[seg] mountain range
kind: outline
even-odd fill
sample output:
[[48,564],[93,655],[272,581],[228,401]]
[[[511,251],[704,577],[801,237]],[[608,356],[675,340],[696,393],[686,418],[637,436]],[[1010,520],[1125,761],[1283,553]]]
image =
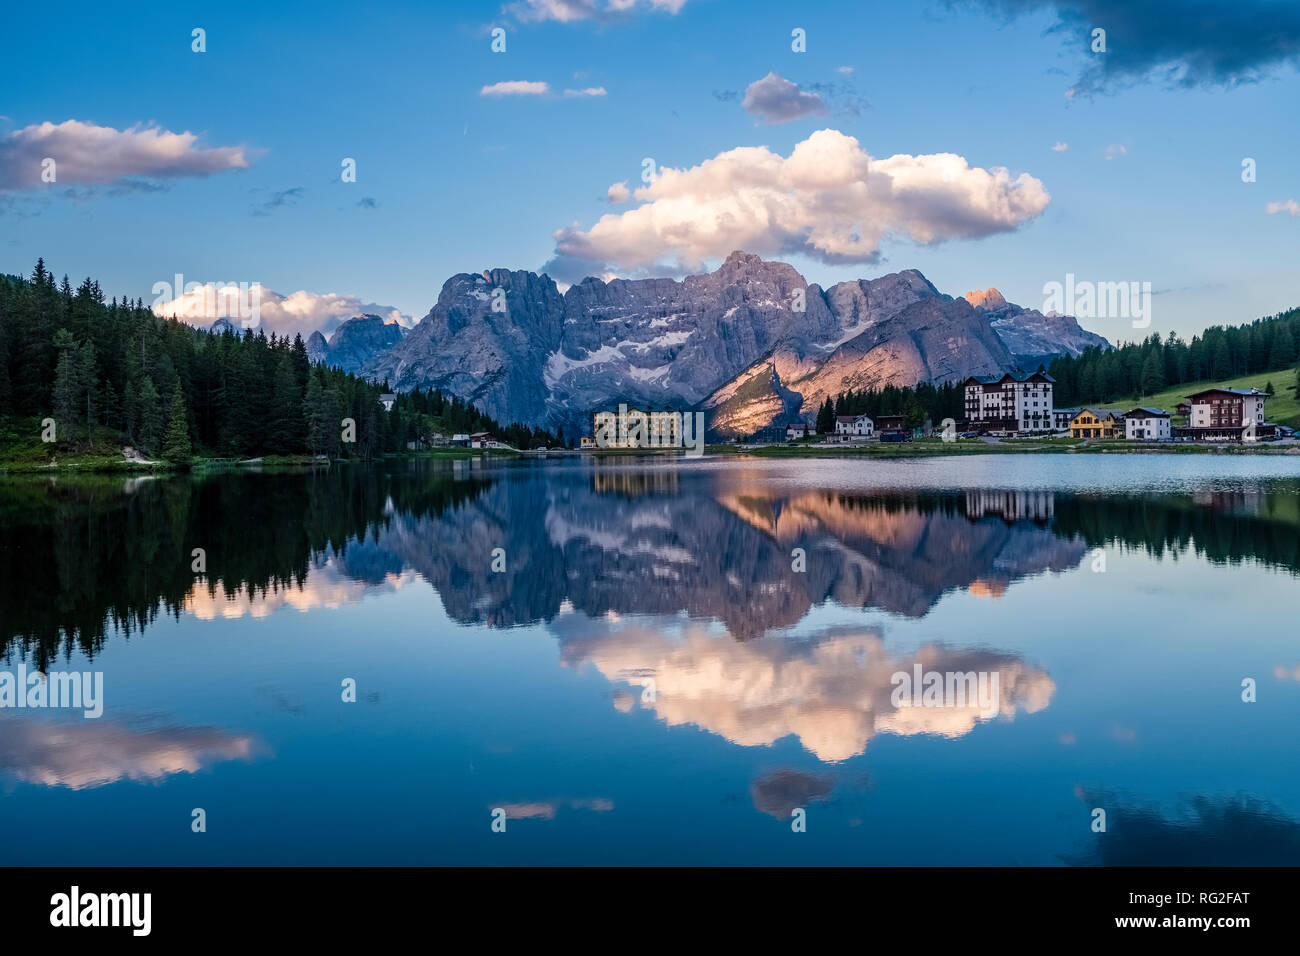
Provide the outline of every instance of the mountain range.
[[1078,355],[1089,346],[1111,347],[1103,337],[1082,329],[1072,316],[1045,315],[1010,303],[993,287],[954,298],[939,292],[918,270],[910,269],[871,280],[843,282],[824,289],[808,283],[791,265],[736,251],[714,272],[677,279],[585,279],[562,292],[548,275],[499,269],[447,279],[435,305],[411,331],[368,314],[346,321],[327,339],[315,332],[307,344],[310,356],[401,389],[436,387],[473,403],[498,420],[588,431],[591,413],[626,402],[640,407],[704,410],[711,432],[721,437],[752,432],[769,424],[814,417],[820,402],[843,391],[932,383],[1032,369],[1058,355]]

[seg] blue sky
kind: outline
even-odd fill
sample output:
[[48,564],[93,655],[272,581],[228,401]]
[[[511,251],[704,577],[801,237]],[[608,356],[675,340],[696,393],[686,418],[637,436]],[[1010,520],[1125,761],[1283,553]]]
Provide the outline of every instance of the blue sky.
[[[279,293],[331,293],[424,316],[448,276],[500,267],[588,273],[556,252],[555,231],[570,226],[585,236],[601,216],[617,216],[653,199],[610,205],[606,190],[615,182],[638,188],[646,156],[662,167],[689,169],[737,147],[764,147],[783,158],[818,129],[850,135],[871,158],[953,153],[975,170],[1005,169],[1038,180],[1051,201],[1011,223],[925,245],[887,223],[871,257],[838,262],[786,233],[761,255],[785,259],[822,285],[915,267],[949,295],[995,284],[1010,301],[1041,308],[1044,283],[1066,279],[1150,282],[1156,293],[1150,331],[1192,333],[1211,323],[1242,322],[1299,304],[1300,219],[1285,202],[1300,199],[1300,131],[1294,122],[1300,30],[1288,4],[1192,1],[1177,26],[1161,26],[1166,0],[1150,4],[1150,20],[1113,1],[887,4],[638,0],[626,12],[608,14],[605,0],[552,0],[552,10],[596,14],[563,22],[499,3],[142,5],[126,12],[76,2],[51,12],[28,4],[7,13],[7,33],[18,38],[0,68],[0,270],[25,274],[42,254],[58,274],[97,277],[108,293],[144,297],[159,280],[257,282]],[[214,171],[185,159],[172,169],[127,169],[118,180],[97,181],[95,156],[68,165],[56,183],[31,182],[30,165],[45,144],[28,128],[70,120],[123,132],[139,127],[197,134],[190,151],[237,148],[243,162]],[[747,89],[771,72],[822,100],[821,112],[774,125],[743,105]],[[1088,26],[1112,23],[1101,89],[1088,89]],[[658,267],[592,260],[590,274],[666,274],[684,268],[671,254]],[[548,84],[547,95],[482,95],[483,88],[509,80]],[[1123,318],[1083,322],[1113,339],[1138,336]],[[357,160],[357,182],[339,181],[344,157]],[[490,50],[493,26],[506,29],[506,52]],[[190,50],[194,27],[206,30],[206,53]],[[790,50],[795,27],[806,30],[807,52]],[[1257,181],[1241,181],[1245,157],[1257,161]],[[942,222],[962,221],[968,208],[936,212]],[[1256,24],[1235,30],[1209,14]],[[616,222],[620,242],[639,235]]]

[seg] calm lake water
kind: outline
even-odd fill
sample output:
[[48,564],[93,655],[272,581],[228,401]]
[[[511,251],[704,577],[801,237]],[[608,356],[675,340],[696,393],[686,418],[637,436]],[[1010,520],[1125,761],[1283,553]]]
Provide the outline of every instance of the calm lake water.
[[[407,462],[310,474],[224,474],[186,479],[0,480],[0,669],[103,672],[103,716],[64,710],[0,709],[0,864],[1139,864],[1300,862],[1300,459],[1255,457],[1077,455],[882,461]],[[989,707],[897,704],[894,674],[923,672],[996,674]],[[206,811],[206,833],[191,832],[194,809]],[[1092,832],[1095,809],[1106,811],[1106,833]],[[1255,681],[1255,702],[1242,702],[1244,679]]]

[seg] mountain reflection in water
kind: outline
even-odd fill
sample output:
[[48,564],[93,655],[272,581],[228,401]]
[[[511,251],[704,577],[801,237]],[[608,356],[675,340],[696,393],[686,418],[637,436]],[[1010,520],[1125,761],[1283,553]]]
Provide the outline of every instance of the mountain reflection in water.
[[[48,818],[32,791],[59,792],[124,820],[121,848],[108,839],[100,863],[134,862],[131,838],[149,833],[169,788],[193,789],[187,808],[225,799],[271,822],[232,839],[215,863],[481,861],[556,862],[529,842],[479,846],[462,823],[501,807],[522,833],[555,830],[566,860],[606,862],[604,834],[648,860],[836,862],[1294,862],[1300,795],[1285,775],[1300,658],[1282,642],[1300,568],[1300,483],[1279,463],[1134,460],[1104,464],[1049,460],[920,464],[589,461],[578,463],[407,462],[284,474],[233,473],[161,479],[9,480],[0,484],[0,652],[33,668],[105,669],[110,708],[101,722],[28,712],[0,713],[0,794],[18,819]],[[933,708],[895,703],[897,673],[988,674],[991,699]],[[399,822],[433,793],[450,828],[414,842]],[[815,807],[818,825],[792,846],[770,840],[796,807]],[[189,861],[196,850],[160,837],[150,862]],[[1235,703],[1241,674],[1261,680],[1259,710]],[[357,709],[338,711],[338,679],[359,675]],[[18,859],[46,852],[0,824]],[[1107,839],[1090,838],[1090,811],[1109,810]],[[319,839],[320,827],[356,835],[346,850]],[[680,838],[674,820],[702,821]]]

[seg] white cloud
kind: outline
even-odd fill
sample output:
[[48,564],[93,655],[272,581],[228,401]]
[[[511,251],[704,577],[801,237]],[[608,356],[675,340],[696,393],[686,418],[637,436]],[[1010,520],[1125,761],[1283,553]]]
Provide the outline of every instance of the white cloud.
[[[286,296],[262,287],[260,294],[260,322],[257,326],[269,336],[272,332],[290,336],[301,334],[305,340],[314,330],[327,334],[343,322],[360,314],[378,315],[386,321],[412,327],[414,320],[394,307],[362,302],[357,296],[299,290]],[[245,318],[231,284],[222,282],[208,282],[193,288],[178,297],[161,297],[152,307],[156,315],[175,318],[205,330],[220,317],[230,318],[238,330],[244,328]]]
[[1270,215],[1282,212],[1287,212],[1291,218],[1295,218],[1300,217],[1300,203],[1293,199],[1289,199],[1283,202],[1271,202],[1267,204],[1266,211]]
[[567,89],[563,92],[565,97],[602,97],[608,95],[604,87],[591,87],[582,89]]
[[180,773],[194,774],[219,762],[235,760],[251,761],[262,748],[253,736],[229,733],[210,727],[133,727],[106,721],[63,723],[4,719],[0,724],[0,769],[25,783],[76,790],[95,788],[123,780],[158,781]]
[[550,20],[565,23],[587,20],[612,20],[647,12],[665,12],[676,15],[685,5],[688,0],[519,0],[506,4],[503,11],[522,20],[533,22]]
[[607,200],[612,204],[620,204],[628,201],[631,197],[631,192],[625,182],[619,182],[611,185],[607,191]]
[[174,133],[155,126],[139,125],[123,130],[72,120],[57,124],[46,122],[11,131],[0,140],[0,189],[22,189],[42,185],[43,159],[54,159],[57,184],[108,184],[128,177],[152,177],[169,178],[207,175],[231,169],[247,168],[249,164],[244,147],[197,147],[198,136],[190,132]]
[[[554,620],[548,627],[560,636],[563,660],[570,665],[591,664],[609,681],[642,690],[653,683],[654,697],[643,705],[668,726],[697,726],[742,747],[768,747],[791,736],[821,761],[834,764],[862,754],[879,735],[962,737],[990,719],[1013,720],[1018,713],[1037,713],[1049,706],[1057,688],[1050,675],[1015,655],[984,649],[927,644],[910,653],[890,654],[878,630],[831,630],[797,641],[774,637],[742,642],[694,623],[667,625],[663,618],[631,618],[614,623],[576,615]],[[975,705],[932,707],[896,703],[897,673],[913,674],[917,664],[924,672],[997,674],[996,686],[990,678],[986,710]]]
[[1060,141],[1051,147],[1052,151],[1059,152],[1064,152],[1068,150],[1068,143],[1064,141]]
[[837,68],[837,72],[841,73],[841,74],[850,76],[854,74],[855,70],[854,66],[841,66]]
[[481,87],[480,96],[531,95],[543,95],[549,92],[549,85],[543,81],[504,81]]
[[706,258],[721,258],[738,248],[762,255],[801,254],[827,263],[874,262],[885,237],[904,237],[925,246],[953,239],[974,239],[1013,230],[1041,214],[1051,199],[1042,182],[1024,172],[1014,178],[1005,168],[972,168],[963,157],[949,153],[875,159],[861,148],[856,138],[824,128],[796,145],[788,159],[764,147],[738,147],[685,170],[662,167],[655,181],[634,191],[641,204],[624,212],[606,214],[587,231],[576,224],[556,231],[556,257],[548,266],[552,275],[595,274],[602,268],[629,270],[674,266],[682,270],[697,270]]
[[1105,152],[1105,160],[1112,160],[1118,156],[1123,156],[1127,155],[1127,149],[1124,145],[1116,144],[1109,145]]
[[799,86],[772,72],[748,86],[742,105],[745,110],[768,124],[780,124],[803,118],[825,114],[827,110],[825,102],[820,96],[799,90]]

